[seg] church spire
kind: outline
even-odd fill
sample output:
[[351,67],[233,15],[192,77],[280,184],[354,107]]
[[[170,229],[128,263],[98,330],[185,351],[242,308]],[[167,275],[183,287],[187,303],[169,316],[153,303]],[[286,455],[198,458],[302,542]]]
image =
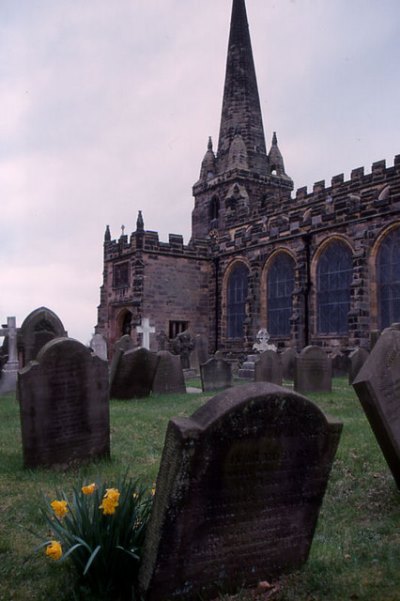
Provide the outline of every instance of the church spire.
[[218,173],[222,173],[234,167],[229,157],[231,145],[234,140],[237,147],[240,143],[246,149],[248,170],[266,175],[268,171],[268,162],[256,76],[246,11],[245,0],[233,0],[224,92],[217,158],[218,164]]

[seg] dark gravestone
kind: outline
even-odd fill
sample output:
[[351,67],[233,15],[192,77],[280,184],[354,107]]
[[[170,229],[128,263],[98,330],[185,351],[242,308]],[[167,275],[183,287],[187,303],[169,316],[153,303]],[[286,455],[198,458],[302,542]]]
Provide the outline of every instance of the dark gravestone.
[[231,365],[223,359],[212,358],[200,366],[202,388],[203,392],[207,392],[221,390],[232,386],[232,372]]
[[296,362],[294,385],[294,389],[299,392],[330,392],[332,384],[332,367],[330,359],[324,350],[317,346],[309,346],[304,348],[297,357]]
[[350,361],[348,356],[344,354],[339,351],[334,351],[330,356],[332,364],[332,373],[333,377],[348,377],[350,366]]
[[307,560],[321,505],[342,428],[341,422],[328,420],[317,406],[302,396],[273,384],[253,383],[230,389],[215,396],[189,418],[174,418],[169,423],[157,483],[153,509],[146,536],[140,583],[148,601],[160,601],[176,599],[210,599],[225,590],[232,592],[239,587],[278,577],[281,573],[297,569]]
[[110,382],[112,383],[115,377],[117,367],[121,359],[122,355],[126,352],[135,348],[135,345],[133,340],[129,334],[125,334],[120,338],[116,342],[112,359],[110,367]]
[[154,394],[186,393],[186,387],[180,357],[167,351],[159,351],[157,354],[159,360],[153,383],[152,389]]
[[109,457],[109,416],[108,363],[95,355],[87,347],[73,339],[62,338],[51,341],[42,348],[36,360],[20,371],[18,377],[18,392],[20,405],[24,466],[30,468],[55,465],[65,466],[96,458]]
[[367,359],[369,355],[368,351],[361,347],[359,347],[350,353],[349,358],[350,362],[349,375],[349,384],[351,384],[364,364]]
[[193,337],[189,330],[186,330],[177,335],[177,336],[172,342],[172,348],[175,354],[180,355],[182,367],[184,369],[190,369],[190,356],[195,346],[195,342]]
[[21,357],[23,366],[27,365],[30,361],[35,359],[43,346],[50,341],[56,338],[68,336],[61,321],[55,313],[46,307],[40,307],[29,314],[23,322],[18,335],[18,349]]
[[400,489],[400,331],[390,328],[383,331],[370,354],[354,380],[353,385],[361,404],[396,482],[398,488]]
[[153,382],[157,368],[158,360],[157,354],[144,348],[130,350],[122,354],[116,367],[113,379],[110,386],[110,394],[111,398],[120,399],[125,399],[140,398],[149,396],[152,389]]
[[198,362],[199,366],[208,361],[210,357],[208,347],[208,340],[206,336],[199,334],[195,336],[195,349],[197,354]]
[[292,348],[285,349],[280,355],[283,373],[283,378],[289,380],[294,380],[295,370],[296,361],[297,355],[296,351]]
[[282,368],[280,358],[276,351],[268,350],[260,354],[258,360],[255,364],[255,382],[269,382],[280,385],[282,384]]

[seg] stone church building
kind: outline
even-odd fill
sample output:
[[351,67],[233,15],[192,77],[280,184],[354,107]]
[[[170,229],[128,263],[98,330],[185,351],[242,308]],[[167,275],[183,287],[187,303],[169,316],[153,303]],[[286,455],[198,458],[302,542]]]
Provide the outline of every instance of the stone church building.
[[121,334],[128,333],[139,343],[136,327],[147,317],[156,331],[151,336],[151,349],[158,350],[161,338],[171,339],[185,329],[208,338],[210,352],[219,349],[233,357],[251,349],[258,331],[266,327],[278,348],[292,347],[299,350],[309,344],[350,351],[360,345],[368,348],[371,330],[379,330],[400,319],[400,154],[394,158],[394,166],[386,167],[385,161],[376,162],[366,174],[363,168],[354,169],[348,182],[342,175],[335,175],[328,186],[323,180],[314,184],[312,191],[302,188],[293,193],[293,180],[287,175],[275,132],[268,149],[266,144],[246,12],[245,0],[233,0],[221,121],[217,149],[209,139],[198,180],[193,187],[192,235],[188,245],[184,245],[182,236],[171,234],[168,242],[160,242],[157,232],[146,230],[141,212],[137,218],[136,231],[113,240],[107,226],[104,242],[104,274],[96,331],[104,335],[111,350]]

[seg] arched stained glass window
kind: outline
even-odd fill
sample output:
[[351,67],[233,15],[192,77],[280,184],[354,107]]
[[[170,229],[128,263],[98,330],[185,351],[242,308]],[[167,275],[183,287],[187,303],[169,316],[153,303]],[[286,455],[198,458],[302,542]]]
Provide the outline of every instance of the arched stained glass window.
[[227,332],[228,338],[242,338],[245,315],[245,307],[248,290],[248,268],[242,263],[238,263],[233,269],[229,276],[227,292]]
[[281,252],[275,258],[268,272],[267,281],[267,326],[269,333],[273,336],[290,336],[290,319],[292,311],[292,295],[294,287],[294,261],[287,253]]
[[378,252],[377,263],[378,298],[379,314],[379,327],[382,329],[394,323],[400,321],[400,227],[390,232],[384,239]]
[[345,334],[348,330],[348,314],[350,307],[350,288],[352,277],[352,252],[344,242],[336,241],[331,243],[321,255],[319,259],[317,270],[317,309],[318,321],[317,328],[319,334]]

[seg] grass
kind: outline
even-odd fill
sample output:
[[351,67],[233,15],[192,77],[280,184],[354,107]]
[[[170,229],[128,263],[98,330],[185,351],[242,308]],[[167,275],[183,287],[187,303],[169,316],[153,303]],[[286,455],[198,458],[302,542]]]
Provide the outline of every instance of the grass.
[[[301,571],[281,578],[272,597],[275,601],[341,601],[346,599],[376,601],[400,601],[400,496],[354,392],[343,379],[335,379],[333,393],[309,395],[324,411],[344,421],[343,433],[320,516],[309,559]],[[46,561],[42,554],[33,555],[32,551],[39,542],[29,530],[45,534],[45,527],[38,508],[44,495],[52,496],[57,488],[68,490],[85,479],[90,480],[99,477],[113,486],[116,476],[128,470],[129,476],[141,476],[150,486],[156,478],[168,419],[173,416],[189,415],[210,396],[205,394],[167,395],[129,402],[111,401],[111,433],[112,461],[93,463],[78,470],[63,472],[41,469],[33,471],[23,469],[18,405],[12,395],[0,398],[0,601],[75,601],[70,573],[67,565],[62,566]],[[245,590],[236,596],[237,601],[249,601],[255,597]],[[262,600],[269,598],[265,592]]]

